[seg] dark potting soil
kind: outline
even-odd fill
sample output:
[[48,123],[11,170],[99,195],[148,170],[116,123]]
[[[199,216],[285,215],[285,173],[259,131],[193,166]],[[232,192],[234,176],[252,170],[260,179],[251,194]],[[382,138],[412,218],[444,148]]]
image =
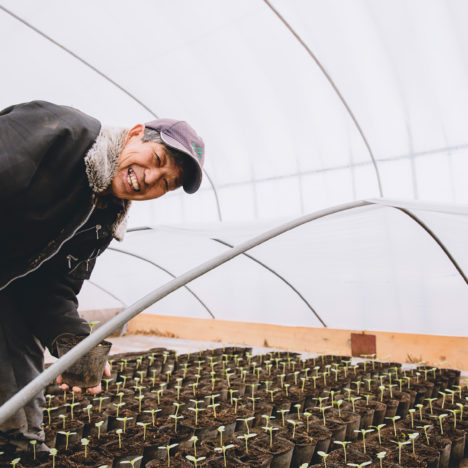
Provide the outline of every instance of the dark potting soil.
[[397,451],[386,455],[385,459],[387,463],[393,461],[391,462],[397,463],[401,466],[407,468],[423,468],[427,466],[427,462],[422,458],[417,455],[410,454],[403,451],[401,457],[401,461],[399,464],[399,455]]
[[244,451],[237,449],[232,449],[235,450],[234,457],[244,463],[248,465],[252,468],[263,466],[267,461],[272,459],[273,457],[272,455],[264,451],[259,450],[253,447],[250,447],[248,453]]
[[11,461],[16,458],[20,458],[20,462],[21,466],[26,468],[35,467],[48,462],[52,459],[51,458],[48,452],[36,452],[36,458],[34,459],[33,452],[26,451],[22,451],[11,455],[9,458],[8,463],[3,464],[0,462],[0,467],[7,466],[11,467]]
[[122,438],[122,443],[120,448],[118,442],[113,442],[99,447],[99,451],[106,456],[112,456],[114,459],[122,457],[132,456],[136,457],[143,454],[143,446],[138,440],[126,438]]
[[316,440],[323,440],[328,439],[332,437],[332,433],[327,427],[321,426],[311,426],[308,433],[311,436]]
[[338,463],[338,464],[342,463],[345,467],[347,463],[352,463],[361,464],[367,461],[371,461],[371,457],[360,452],[356,450],[350,449],[348,445],[346,452],[346,463],[345,460],[344,452],[343,448],[339,448],[332,451],[327,459],[327,466],[329,461],[333,463]]
[[276,455],[281,454],[289,450],[293,447],[292,443],[288,442],[288,441],[277,438],[273,438],[273,443],[270,447],[270,440],[268,436],[260,438],[254,439],[251,445],[256,448],[271,454]]
[[111,468],[113,461],[113,457],[109,456],[106,456],[99,452],[95,451],[88,451],[86,458],[84,451],[76,453],[68,458],[69,468],[77,468],[89,466],[90,467],[98,467],[103,465],[107,465]]

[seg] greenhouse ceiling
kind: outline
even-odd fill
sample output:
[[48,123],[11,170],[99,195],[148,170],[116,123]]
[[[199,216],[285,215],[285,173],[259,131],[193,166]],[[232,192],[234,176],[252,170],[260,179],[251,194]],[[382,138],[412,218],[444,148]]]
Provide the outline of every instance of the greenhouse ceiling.
[[306,224],[259,246],[236,259],[198,279],[154,306],[158,313],[259,321],[270,323],[461,335],[467,328],[466,246],[467,233],[468,173],[468,4],[462,0],[349,0],[237,0],[112,1],[0,0],[0,30],[2,63],[0,108],[37,98],[74,106],[100,119],[106,125],[128,127],[160,116],[188,120],[207,142],[206,175],[200,192],[190,197],[178,191],[158,201],[133,203],[129,227],[151,226],[149,230],[129,232],[124,243],[111,246],[81,295],[82,307],[127,306],[143,294],[205,260],[273,226],[344,203],[372,199],[372,205],[348,210]]

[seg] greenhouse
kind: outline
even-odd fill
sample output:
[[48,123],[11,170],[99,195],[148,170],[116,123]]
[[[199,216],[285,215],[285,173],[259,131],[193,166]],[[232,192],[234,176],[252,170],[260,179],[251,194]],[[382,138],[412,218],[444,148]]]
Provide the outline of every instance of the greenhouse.
[[[0,121],[0,174],[5,202],[2,275],[17,271],[8,282],[0,278],[0,354],[4,363],[17,353],[25,356],[0,369],[0,467],[165,467],[461,467],[468,466],[468,67],[468,4],[460,0],[369,0],[113,1],[3,0],[0,4],[0,30],[3,70]],[[136,123],[147,127],[165,117],[188,122],[203,139],[207,155],[183,149],[202,174],[199,191],[169,190],[162,197],[119,197],[112,181],[109,189],[129,213],[124,235],[93,251],[91,271],[67,301],[82,326],[90,322],[91,333],[62,327],[73,339],[68,354],[47,337],[61,327],[40,314],[58,290],[34,281],[94,219],[98,202],[51,255],[21,272],[21,255],[9,247],[18,244],[34,254],[44,232],[54,232],[53,217],[65,205],[61,234],[82,208],[64,204],[74,193],[68,182],[68,157],[84,144],[85,132],[67,147],[61,139],[36,150],[66,156],[58,170],[66,187],[53,203],[55,182],[47,175],[45,185],[33,192],[40,175],[28,179],[24,197],[9,181],[47,170],[47,159],[17,164],[30,135],[50,135],[57,127],[16,118],[14,131],[2,129],[12,109],[29,109],[31,101],[77,109],[98,122],[91,144],[103,130],[130,135]],[[7,348],[11,292],[24,296],[40,324],[37,332],[21,314],[21,327],[29,328],[41,355],[32,375],[22,364],[34,354],[27,347]],[[95,383],[74,383],[74,371],[95,350],[104,351]],[[41,408],[40,426],[33,431],[28,410],[36,401]],[[5,223],[17,221],[32,224],[10,230]],[[19,433],[15,417],[26,414]],[[139,187],[128,172],[129,187]],[[161,127],[161,143],[170,146]],[[14,160],[11,173],[2,167]],[[9,146],[19,134],[23,140]]]

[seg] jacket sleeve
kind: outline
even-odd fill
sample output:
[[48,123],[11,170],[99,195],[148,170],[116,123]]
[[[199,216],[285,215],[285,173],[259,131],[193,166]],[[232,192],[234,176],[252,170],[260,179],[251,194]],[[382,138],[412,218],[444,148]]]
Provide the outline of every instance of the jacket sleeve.
[[79,316],[77,295],[84,281],[59,272],[50,272],[44,267],[22,279],[16,287],[21,287],[24,299],[23,308],[29,325],[33,333],[39,340],[53,355],[57,356],[55,344],[57,338],[61,335],[69,333],[75,335],[88,335],[90,331],[88,323]]
[[99,122],[75,109],[65,106],[61,106],[43,101],[34,101],[26,103],[19,104],[0,110],[0,203],[16,197],[28,188],[38,169],[51,154],[63,154],[65,159],[67,152],[77,151],[80,145],[87,147],[89,140],[94,141],[100,126]]

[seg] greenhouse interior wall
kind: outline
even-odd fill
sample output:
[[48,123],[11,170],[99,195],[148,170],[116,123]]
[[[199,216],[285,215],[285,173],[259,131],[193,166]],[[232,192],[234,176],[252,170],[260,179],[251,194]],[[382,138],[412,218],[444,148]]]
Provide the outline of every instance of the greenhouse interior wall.
[[[182,334],[148,316],[181,317],[206,321],[206,333],[222,321],[239,322],[243,330],[264,328],[248,340],[276,343],[271,327],[283,327],[288,336],[310,327],[311,339],[301,339],[301,347],[319,352],[335,345],[349,354],[351,331],[376,334],[378,355],[398,355],[401,360],[425,359],[467,368],[467,272],[468,114],[466,3],[457,0],[352,2],[259,1],[141,2],[148,14],[130,10],[124,1],[111,2],[112,22],[105,20],[111,3],[86,1],[74,4],[5,0],[1,5],[0,34],[5,45],[15,38],[15,47],[2,47],[3,62],[11,65],[1,79],[6,91],[0,98],[3,107],[37,98],[74,106],[110,125],[125,127],[161,116],[187,119],[202,135],[207,145],[206,176],[198,193],[188,197],[178,190],[157,201],[133,203],[126,240],[106,251],[80,296],[80,311],[123,308],[167,281],[233,245],[287,221],[356,200],[374,200],[369,206],[347,210],[306,224],[265,243],[200,278],[149,308],[130,324],[130,330],[142,330],[143,323],[162,333]],[[386,337],[399,336],[413,344],[406,355]],[[135,48],[134,44],[145,43],[150,30],[157,49]],[[133,59],[134,66],[114,59],[116,51]],[[432,337],[416,346],[412,335]],[[210,339],[230,338],[220,331],[208,335]],[[153,74],[154,64],[165,73]],[[182,70],[197,70],[188,77]],[[86,26],[86,40],[80,34]]]
[[71,106],[97,118],[105,126],[127,129],[163,116],[188,121],[202,136],[207,147],[202,186],[193,196],[177,189],[156,200],[132,202],[125,239],[111,242],[78,295],[79,313],[89,321],[98,321],[97,330],[150,297],[159,296],[124,324],[115,325],[112,339],[119,352],[160,345],[171,349],[194,350],[231,344],[254,347],[263,354],[269,349],[352,357],[375,356],[379,360],[457,370],[468,376],[468,4],[462,0],[314,0],[235,0],[112,1],[2,0],[0,7],[2,109],[20,102],[43,100]]

